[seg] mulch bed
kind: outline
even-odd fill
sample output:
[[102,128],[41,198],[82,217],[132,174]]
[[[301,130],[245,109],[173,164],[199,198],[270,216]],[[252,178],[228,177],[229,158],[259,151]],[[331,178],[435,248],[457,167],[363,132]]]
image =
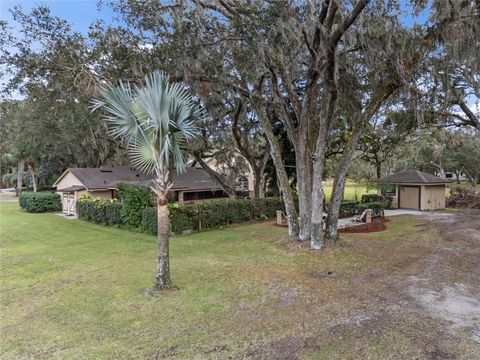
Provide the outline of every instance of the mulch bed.
[[387,228],[385,224],[388,220],[382,217],[376,217],[378,218],[373,218],[371,223],[367,224],[358,225],[340,229],[337,231],[340,233],[365,233],[378,232],[386,230]]

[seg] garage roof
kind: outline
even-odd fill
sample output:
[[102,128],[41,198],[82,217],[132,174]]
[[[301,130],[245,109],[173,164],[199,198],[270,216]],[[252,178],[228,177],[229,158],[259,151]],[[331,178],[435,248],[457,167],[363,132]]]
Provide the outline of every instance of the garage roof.
[[438,177],[418,170],[406,170],[395,174],[383,177],[376,181],[382,183],[403,184],[443,184],[450,183],[450,180],[443,178]]

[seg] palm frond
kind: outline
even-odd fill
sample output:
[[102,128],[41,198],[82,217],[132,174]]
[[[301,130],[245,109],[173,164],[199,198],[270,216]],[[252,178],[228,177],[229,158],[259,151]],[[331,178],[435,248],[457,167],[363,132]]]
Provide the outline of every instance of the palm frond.
[[205,115],[202,109],[193,102],[187,89],[181,83],[170,83],[167,75],[160,71],[156,71],[146,77],[144,86],[136,86],[133,90],[128,83],[120,83],[117,87],[109,86],[100,91],[101,99],[92,101],[92,111],[102,107],[109,114],[104,116],[111,135],[122,140],[126,143],[133,164],[141,170],[147,172],[165,173],[172,164],[180,172],[185,170],[185,158],[182,152],[187,142],[192,140],[198,133],[197,123],[204,120]]
[[138,138],[130,141],[127,149],[133,164],[136,167],[141,171],[147,173],[154,173],[158,166],[158,155],[155,147],[153,143],[142,138]]
[[112,136],[116,138],[127,137],[135,137],[138,135],[139,127],[136,117],[132,110],[132,106],[134,102],[131,89],[128,83],[120,83],[117,87],[109,86],[99,91],[103,99],[95,103],[95,109],[102,107],[111,115],[104,116],[104,120],[105,120]]

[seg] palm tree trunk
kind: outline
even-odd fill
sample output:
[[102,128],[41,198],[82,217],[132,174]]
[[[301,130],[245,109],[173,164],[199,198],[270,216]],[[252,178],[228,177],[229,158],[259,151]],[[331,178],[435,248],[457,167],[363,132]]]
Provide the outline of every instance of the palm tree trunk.
[[23,179],[23,175],[25,166],[25,162],[26,161],[22,160],[18,163],[17,172],[17,181],[16,192],[16,196],[20,196],[22,191]]
[[37,192],[37,183],[35,165],[32,163],[28,163],[28,167],[31,175],[32,182],[33,192]]
[[168,204],[168,190],[162,189],[157,194],[157,222],[158,228],[157,235],[158,241],[157,262],[155,279],[153,287],[153,291],[157,291],[167,289],[171,287],[169,263],[169,245],[170,227],[167,204]]

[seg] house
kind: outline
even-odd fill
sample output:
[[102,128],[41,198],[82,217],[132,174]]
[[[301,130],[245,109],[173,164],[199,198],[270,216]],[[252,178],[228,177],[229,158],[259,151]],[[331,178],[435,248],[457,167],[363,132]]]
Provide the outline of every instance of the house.
[[[247,163],[247,169],[242,173],[235,179],[235,190],[240,193],[247,193],[249,198],[254,198],[254,181],[255,183],[254,173],[250,165]],[[214,157],[204,159],[204,162],[214,171],[222,175],[226,178],[230,178],[228,172],[232,169],[224,166],[219,166]],[[198,168],[202,168],[202,166],[194,160],[190,166]]]
[[379,194],[385,195],[393,197],[392,208],[426,210],[437,210],[445,208],[445,190],[446,185],[450,180],[416,170],[408,170],[378,179],[377,183],[381,185],[378,190]]
[[[67,215],[76,215],[76,202],[78,198],[84,195],[98,199],[112,199],[117,197],[117,188],[120,183],[149,187],[152,180],[152,176],[140,172],[131,166],[106,166],[98,168],[69,168],[61,175],[53,185],[61,195],[63,212]],[[205,170],[193,167],[187,167],[185,173],[179,174],[172,170],[171,174],[173,185],[170,191],[172,200],[180,202],[222,197],[226,196],[217,183]]]
[[[466,174],[461,171],[449,172],[448,171],[444,173],[446,179],[452,180],[463,181],[467,181],[469,180]],[[443,177],[441,173],[437,171],[436,176],[443,178],[441,177]]]

